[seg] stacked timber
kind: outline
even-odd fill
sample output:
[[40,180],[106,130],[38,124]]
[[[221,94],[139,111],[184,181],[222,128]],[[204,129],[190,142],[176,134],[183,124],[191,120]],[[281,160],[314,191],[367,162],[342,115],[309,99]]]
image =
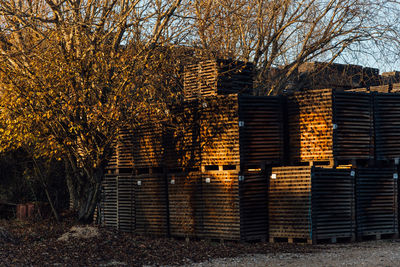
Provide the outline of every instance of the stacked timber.
[[270,241],[274,242],[280,239],[285,239],[289,242],[300,242],[315,243],[321,240],[329,240],[334,243],[338,238],[349,239],[353,239],[355,230],[354,211],[354,173],[348,169],[334,169],[310,167],[277,167],[272,169],[272,173],[270,178],[269,195],[269,233]]
[[357,231],[357,236],[360,238],[367,236],[374,236],[379,238],[380,236],[385,234],[392,235],[398,235],[398,224],[397,181],[398,175],[393,168],[382,168],[370,169],[361,169],[357,170],[356,187],[356,209]]
[[393,159],[400,158],[400,94],[388,94],[378,93],[374,95],[374,110],[375,132],[375,147],[376,159],[381,160],[388,160]]
[[210,60],[202,61],[196,64],[189,65],[185,67],[184,80],[184,94],[186,100],[192,100],[200,97],[215,96],[220,94],[243,93],[251,93],[253,83],[252,79],[253,69],[253,64],[237,61],[218,59]]
[[116,150],[117,168],[120,169],[132,169],[134,165],[133,144],[133,130],[126,127],[119,131],[117,142]]
[[338,92],[332,89],[324,89],[305,92],[296,92],[288,97],[288,124],[290,139],[290,158],[292,163],[303,162],[328,161],[335,163],[338,161],[347,161],[361,159],[369,159],[373,158],[373,126],[372,99],[371,95],[365,93],[345,92]]

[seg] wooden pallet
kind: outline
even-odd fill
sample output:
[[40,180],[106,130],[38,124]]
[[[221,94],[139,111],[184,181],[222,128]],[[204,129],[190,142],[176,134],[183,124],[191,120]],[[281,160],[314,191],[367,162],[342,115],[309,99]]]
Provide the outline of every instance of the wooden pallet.
[[383,93],[400,93],[400,83],[391,83],[393,84],[388,84],[372,86],[368,87],[358,88],[354,88],[349,91],[358,92],[363,92],[368,93],[372,92]]
[[364,236],[383,234],[398,234],[398,213],[397,178],[393,176],[396,174],[394,168],[376,168],[378,169],[368,168],[357,170],[356,187],[356,209],[357,231],[357,236],[360,238]]
[[374,97],[374,111],[375,133],[375,147],[376,159],[381,160],[388,160],[398,158],[400,158],[400,94],[388,94],[378,93],[373,95]]
[[336,238],[351,238],[354,234],[355,225],[353,204],[354,196],[353,183],[354,179],[351,174],[351,170],[341,169],[333,169],[309,167],[278,167],[272,169],[269,188],[269,238],[293,238],[306,240],[310,240],[315,243],[319,240]]
[[100,218],[99,219],[100,224],[106,226],[116,228],[128,232],[133,232],[135,228],[135,198],[133,178],[132,175],[118,175],[112,174],[110,175],[106,175],[102,183],[102,194],[98,213]]
[[186,237],[191,238],[198,237],[202,230],[202,225],[203,223],[201,211],[202,202],[201,175],[200,171],[194,172],[174,172],[172,171],[168,173],[168,188],[169,210],[169,219],[170,235],[177,237]]
[[240,225],[240,206],[238,172],[236,171],[208,171],[202,173],[202,209],[203,227],[200,236],[204,238],[210,238],[230,240],[241,240]]
[[192,100],[201,97],[215,96],[219,94],[244,93],[250,93],[253,86],[253,65],[250,63],[246,63],[238,61],[217,59],[213,60],[200,61],[199,63],[190,65],[185,67],[184,80],[184,94],[186,100]]
[[255,171],[250,171],[240,174],[239,188],[240,204],[240,222],[241,240],[251,241],[252,240],[268,240],[268,187],[269,180],[267,177],[268,172],[261,170],[253,170]]
[[142,174],[134,176],[135,188],[135,218],[136,226],[135,228],[137,233],[156,235],[160,235],[164,236],[168,235],[168,191],[167,187],[166,174],[162,172],[158,173]]
[[373,126],[372,103],[371,95],[362,93],[346,92],[337,92],[332,89],[325,89],[321,90],[314,90],[307,92],[298,92],[288,97],[288,128],[290,148],[290,159],[292,163],[300,162],[321,161],[352,160],[363,159],[367,160],[373,158],[374,153],[373,148]]

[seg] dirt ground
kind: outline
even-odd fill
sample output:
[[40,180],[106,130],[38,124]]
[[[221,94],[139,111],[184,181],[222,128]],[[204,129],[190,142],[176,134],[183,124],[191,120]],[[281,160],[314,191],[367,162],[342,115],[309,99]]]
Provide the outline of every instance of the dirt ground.
[[98,228],[76,225],[70,220],[65,220],[60,225],[50,221],[32,222],[0,220],[0,266],[186,266],[190,267],[211,266],[305,266],[309,267],[316,266],[400,266],[400,240],[386,240],[347,244],[323,245],[313,245],[273,244],[266,243],[216,242],[200,240],[187,242],[183,240],[164,237],[151,237],[119,232],[104,228]]
[[290,267],[305,266],[309,267],[332,266],[354,266],[375,267],[380,266],[384,267],[391,266],[400,266],[400,240],[381,240],[377,241],[371,241],[358,243],[315,246],[316,251],[303,253],[301,252],[289,252],[291,253],[280,252],[261,254],[253,254],[232,258],[226,258],[214,259],[200,263],[194,263],[186,266],[195,267],[200,267],[213,266],[217,267],[240,266],[249,266],[253,267],[270,266],[285,266]]

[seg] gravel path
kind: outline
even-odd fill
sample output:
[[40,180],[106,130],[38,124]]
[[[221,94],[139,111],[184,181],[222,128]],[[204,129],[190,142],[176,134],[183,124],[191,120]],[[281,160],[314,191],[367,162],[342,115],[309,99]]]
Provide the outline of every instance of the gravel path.
[[243,256],[235,258],[222,258],[200,263],[195,263],[184,266],[188,267],[206,267],[211,266],[215,267],[248,266],[254,267],[269,266],[283,266],[287,267],[302,266],[312,267],[329,266],[361,266],[365,267],[388,266],[400,266],[400,240],[380,240],[358,243],[334,245],[322,245],[318,246],[321,250],[310,253],[285,253],[263,254],[256,254]]

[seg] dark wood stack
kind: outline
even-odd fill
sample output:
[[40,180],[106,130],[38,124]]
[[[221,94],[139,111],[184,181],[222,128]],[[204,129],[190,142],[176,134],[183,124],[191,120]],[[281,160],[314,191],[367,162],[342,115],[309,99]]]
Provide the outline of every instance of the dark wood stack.
[[301,88],[316,89],[320,89],[333,87],[346,89],[347,88],[353,88],[362,86],[363,76],[368,74],[363,72],[363,66],[344,64],[332,64],[324,62],[308,62],[299,66],[298,70],[299,74],[299,84],[304,84]]
[[369,159],[373,158],[373,129],[372,98],[369,94],[350,92],[338,92],[332,89],[323,89],[304,92],[298,92],[289,96],[288,101],[288,114],[290,142],[290,158],[292,163],[317,161],[345,161],[361,159]]
[[240,158],[242,170],[254,168],[261,168],[262,166],[274,164],[282,164],[284,160],[283,120],[282,104],[284,100],[280,97],[239,96],[239,121],[243,123],[240,128]]
[[378,236],[385,234],[395,235],[398,234],[398,215],[397,192],[397,175],[393,168],[378,168],[376,169],[361,169],[357,170],[356,187],[356,203],[357,225],[357,235],[360,239],[365,236]]
[[388,84],[373,86],[362,88],[355,88],[350,90],[350,91],[357,92],[369,92],[388,93],[399,93],[400,91],[400,83],[394,83],[392,84]]
[[117,181],[117,175],[105,175],[102,184],[102,191],[100,205],[100,224],[110,227],[118,228],[118,204]]
[[335,169],[308,167],[278,167],[272,169],[269,190],[269,238],[273,242],[281,238],[287,239],[288,242],[294,242],[298,241],[312,243],[316,243],[320,240],[329,240],[334,243],[338,238],[353,238],[354,234],[355,224],[353,213],[354,209],[353,201],[354,197],[354,179],[351,174],[351,170],[345,169]]
[[240,166],[239,137],[239,110],[238,95],[222,95],[220,96],[207,98],[201,103],[200,116],[200,137],[201,159],[201,165],[206,167],[227,165]]
[[375,146],[376,158],[379,160],[388,160],[398,158],[400,158],[400,94],[384,94],[378,93],[374,94],[375,138]]
[[117,197],[118,203],[117,201],[118,213],[118,229],[119,229],[125,232],[134,232],[136,224],[135,211],[135,187],[133,176],[130,174],[119,174],[117,177]]
[[185,67],[184,82],[184,92],[186,101],[200,97],[214,96],[220,94],[243,93],[250,93],[252,89],[253,81],[252,82],[253,65],[250,63],[228,60],[217,59],[215,60],[210,60],[204,61]]
[[108,171],[115,172],[116,169],[118,169],[118,164],[117,147],[117,141],[115,140],[112,145],[112,154],[110,158],[107,163],[106,167],[104,168]]
[[133,133],[132,129],[124,128],[119,131],[117,144],[116,148],[117,166],[118,169],[132,169],[134,165],[133,144]]
[[139,173],[134,176],[135,184],[135,206],[136,232],[139,233],[155,235],[168,235],[168,196],[166,176],[162,169],[153,168],[147,173]]
[[240,211],[240,216],[241,240],[268,240],[268,208],[268,185],[269,183],[266,172],[263,170],[254,169],[240,174],[239,181]]

